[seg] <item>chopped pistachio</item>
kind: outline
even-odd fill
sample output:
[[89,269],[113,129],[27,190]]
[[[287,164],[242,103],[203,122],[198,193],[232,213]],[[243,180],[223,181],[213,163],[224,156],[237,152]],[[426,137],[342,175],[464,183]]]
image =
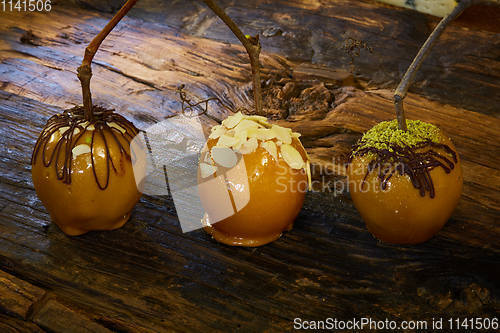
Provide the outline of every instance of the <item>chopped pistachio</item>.
[[434,125],[417,120],[407,120],[407,131],[398,130],[397,120],[381,122],[366,132],[360,140],[359,145],[356,151],[365,148],[371,147],[379,149],[385,149],[392,151],[391,146],[408,146],[412,147],[429,140],[436,143],[440,141],[441,132],[439,128]]

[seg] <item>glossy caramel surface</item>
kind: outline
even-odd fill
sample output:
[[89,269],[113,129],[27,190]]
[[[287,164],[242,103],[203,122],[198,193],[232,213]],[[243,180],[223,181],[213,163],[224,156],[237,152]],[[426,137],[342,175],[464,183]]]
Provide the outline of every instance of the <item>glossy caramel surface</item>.
[[[129,218],[131,211],[141,195],[137,189],[131,162],[129,157],[120,152],[118,145],[111,137],[110,131],[104,131],[104,133],[114,167],[109,164],[109,184],[104,190],[99,189],[94,175],[90,153],[81,154],[73,158],[71,166],[71,183],[67,184],[57,179],[55,161],[46,168],[42,162],[43,155],[41,150],[37,155],[32,168],[32,177],[34,186],[38,196],[48,211],[53,221],[68,235],[80,235],[92,230],[111,230],[121,227]],[[96,134],[93,140],[95,172],[100,183],[105,185],[107,176],[106,151],[102,137]],[[91,141],[92,131],[86,131],[78,140],[75,146],[82,144],[89,145]],[[57,143],[57,137],[47,143],[45,155],[47,161]],[[116,135],[124,148],[129,152],[129,144],[122,136]],[[65,154],[60,154],[58,165],[64,163]],[[62,172],[60,167],[57,172]]]
[[[230,192],[232,197],[234,192],[247,192],[249,199],[246,205],[240,210],[236,209],[234,214],[205,228],[216,240],[229,245],[252,246],[260,246],[279,238],[283,231],[291,229],[294,221],[303,204],[305,194],[308,184],[306,173],[304,169],[297,170],[290,168],[286,162],[279,156],[277,161],[264,149],[260,147],[252,153],[242,155],[249,181],[235,181],[229,177],[224,182],[227,187],[226,191]],[[200,197],[205,210],[209,218],[221,199],[220,197],[214,197],[214,190],[209,187],[199,187]],[[306,153],[295,138],[292,144],[301,154],[306,160]],[[216,140],[210,140],[206,143],[209,148],[215,145]],[[210,177],[219,177],[216,174]]]
[[[367,156],[356,156],[349,165],[347,170],[350,193],[355,206],[364,220],[369,231],[376,237],[384,242],[402,244],[414,244],[426,241],[439,231],[450,217],[459,200],[463,184],[462,167],[457,153],[458,162],[448,175],[441,167],[436,167],[430,171],[435,190],[435,197],[431,198],[427,192],[423,198],[413,185],[407,175],[394,174],[387,183],[387,189],[382,191],[380,187],[380,181],[377,176],[377,170],[370,172],[363,186],[362,184],[371,158]],[[442,135],[442,142],[457,152],[450,139]],[[441,149],[436,149],[438,153],[445,154]]]

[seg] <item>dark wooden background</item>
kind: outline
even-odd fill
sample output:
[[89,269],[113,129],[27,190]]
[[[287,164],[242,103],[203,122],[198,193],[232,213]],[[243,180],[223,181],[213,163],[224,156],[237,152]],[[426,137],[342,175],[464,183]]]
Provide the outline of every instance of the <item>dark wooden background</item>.
[[[499,151],[500,53],[499,15],[486,21],[474,16],[455,22],[444,35],[423,66],[407,99],[408,118],[434,122],[450,135],[463,159],[464,193],[456,211],[443,230],[427,243],[415,246],[394,246],[380,243],[369,234],[345,191],[342,164],[350,146],[376,122],[393,118],[392,90],[438,18],[369,1],[261,1],[253,0],[220,2],[247,34],[262,34],[265,109],[280,123],[302,132],[304,143],[314,163],[314,179],[339,186],[311,192],[293,230],[274,243],[260,248],[233,248],[216,243],[202,231],[181,233],[171,197],[143,197],[125,227],[112,232],[95,232],[79,237],[66,237],[53,223],[33,190],[29,161],[34,142],[49,116],[81,102],[77,69],[87,43],[105,24],[121,1],[56,1],[50,13],[0,13],[0,252],[0,330],[22,331],[126,331],[290,331],[295,317],[311,320],[360,317],[401,320],[461,317],[499,317],[500,162]],[[194,98],[217,97],[236,108],[252,103],[248,57],[229,31],[203,4],[195,1],[142,0],[105,41],[94,60],[92,90],[97,103],[116,109],[143,129],[181,108],[175,90],[182,83]],[[212,117],[223,119],[225,110],[213,104],[208,111]],[[208,117],[203,120],[208,125],[215,123]]]

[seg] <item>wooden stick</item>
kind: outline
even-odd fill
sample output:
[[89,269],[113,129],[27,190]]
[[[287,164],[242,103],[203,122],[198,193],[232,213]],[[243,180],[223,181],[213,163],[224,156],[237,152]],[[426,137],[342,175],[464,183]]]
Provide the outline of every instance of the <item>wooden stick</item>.
[[222,20],[230,29],[237,38],[238,38],[245,48],[249,56],[251,66],[253,82],[253,91],[256,114],[265,116],[262,107],[261,83],[260,80],[260,68],[259,57],[261,49],[261,45],[259,39],[259,35],[253,36],[245,36],[239,28],[225,12],[212,0],[202,0],[215,14],[219,16]]
[[84,113],[85,119],[92,120],[93,116],[93,107],[90,89],[90,80],[92,76],[91,66],[92,60],[102,42],[117,24],[129,11],[135,4],[138,0],[128,0],[96,37],[91,42],[86,48],[83,60],[81,66],[78,67],[77,74],[82,86]]
[[403,106],[403,99],[406,97],[408,89],[421,65],[434,45],[437,40],[441,35],[448,24],[461,14],[464,10],[478,0],[461,0],[454,8],[451,13],[442,19],[429,36],[410,65],[394,93],[394,102],[396,110],[396,115],[399,129],[405,131],[407,130],[406,119]]

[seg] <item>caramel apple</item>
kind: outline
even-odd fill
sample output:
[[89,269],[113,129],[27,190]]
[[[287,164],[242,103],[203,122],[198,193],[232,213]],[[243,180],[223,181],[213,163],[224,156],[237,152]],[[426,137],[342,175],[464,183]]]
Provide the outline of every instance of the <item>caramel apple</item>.
[[109,110],[94,107],[92,121],[85,120],[83,107],[75,107],[49,119],[36,144],[32,157],[32,177],[35,189],[54,222],[68,235],[80,235],[92,230],[109,230],[121,227],[129,218],[131,210],[140,198],[140,194],[136,186],[130,155],[130,142],[138,132],[134,125],[123,117]]
[[60,114],[52,116],[48,121],[36,143],[31,160],[33,184],[38,195],[54,222],[68,235],[80,235],[92,230],[109,230],[121,227],[129,218],[132,209],[141,196],[135,182],[130,153],[130,142],[138,132],[137,128],[123,117],[111,111],[95,106],[92,102],[90,87],[92,59],[103,41],[110,32],[135,4],[138,0],[128,0],[86,48],[82,63],[77,69],[77,74],[82,86],[83,106],[77,106]]
[[396,120],[380,123],[365,133],[353,149],[347,171],[350,193],[355,206],[360,213],[370,232],[379,239],[385,242],[403,244],[414,244],[426,241],[439,231],[450,217],[461,195],[463,181],[460,160],[455,148],[450,139],[436,126],[419,121],[407,120],[407,131],[399,130]]
[[299,134],[280,126],[270,124],[264,116],[246,116],[238,112],[226,119],[219,125],[213,127],[205,148],[201,155],[198,174],[200,199],[206,212],[203,222],[206,230],[218,241],[229,245],[258,246],[266,244],[280,237],[283,231],[291,229],[294,221],[302,206],[305,194],[310,183],[309,161],[305,150],[299,140]]

